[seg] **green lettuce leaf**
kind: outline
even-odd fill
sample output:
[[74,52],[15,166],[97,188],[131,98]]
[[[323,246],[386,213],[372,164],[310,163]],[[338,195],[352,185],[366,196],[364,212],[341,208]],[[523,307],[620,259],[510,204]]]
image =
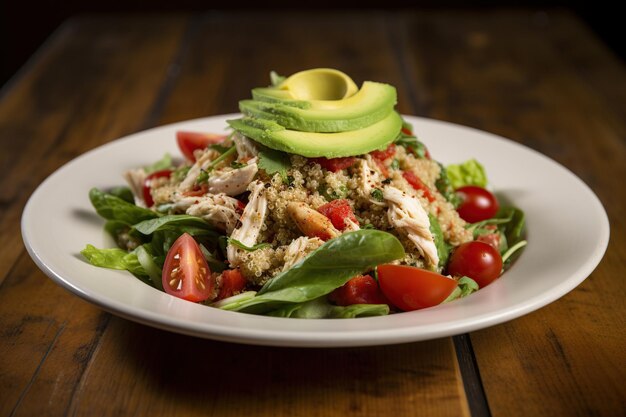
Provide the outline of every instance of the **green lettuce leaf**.
[[329,303],[326,296],[324,296],[304,303],[294,304],[289,304],[266,314],[270,316],[282,317],[312,319],[331,318],[351,318],[388,315],[390,310],[388,305],[384,304],[356,304],[348,306],[337,306]]
[[460,164],[452,164],[445,167],[447,176],[450,183],[455,190],[463,186],[470,185],[476,185],[482,187],[486,187],[488,183],[487,177],[483,166],[475,159],[471,159]]

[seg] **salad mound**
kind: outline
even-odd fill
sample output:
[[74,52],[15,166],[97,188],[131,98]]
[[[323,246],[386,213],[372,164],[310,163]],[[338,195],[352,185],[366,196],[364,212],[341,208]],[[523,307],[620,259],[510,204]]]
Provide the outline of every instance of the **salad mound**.
[[253,89],[253,99],[240,102],[243,118],[229,121],[231,131],[228,135],[200,132],[177,131],[176,140],[185,159],[180,163],[168,155],[153,164],[123,173],[128,185],[105,192],[94,188],[88,196],[99,215],[106,219],[105,227],[119,247],[100,249],[88,245],[81,253],[91,264],[102,267],[127,270],[148,284],[179,298],[227,310],[284,317],[315,318],[347,318],[380,315],[435,306],[468,295],[496,280],[511,263],[512,256],[527,243],[522,238],[524,214],[515,207],[501,207],[489,186],[483,166],[476,160],[445,166],[433,159],[426,148],[395,110],[395,88],[386,84],[365,82],[360,90],[348,75],[328,68],[300,72],[286,78],[272,73],[272,86]]

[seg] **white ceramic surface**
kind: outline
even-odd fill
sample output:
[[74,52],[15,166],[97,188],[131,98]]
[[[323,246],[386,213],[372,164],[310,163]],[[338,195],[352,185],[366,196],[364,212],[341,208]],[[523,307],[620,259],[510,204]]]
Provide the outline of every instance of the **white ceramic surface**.
[[529,243],[511,269],[491,285],[468,297],[448,304],[424,310],[381,317],[340,320],[302,320],[256,316],[220,310],[180,300],[148,286],[126,272],[97,268],[84,261],[79,253],[88,242],[98,247],[114,247],[113,241],[103,230],[103,221],[93,212],[87,193],[91,187],[105,188],[124,184],[121,174],[126,169],[146,165],[160,158],[166,151],[179,156],[174,135],[178,129],[223,132],[228,119],[238,115],[225,115],[189,121],[157,128],[125,137],[88,152],[66,164],[45,180],[33,194],[23,212],[22,232],[25,245],[34,261],[47,275],[64,288],[112,313],[142,323],[176,332],[219,340],[263,345],[323,347],[379,345],[423,340],[469,332],[513,319],[535,310],[561,297],[582,282],[600,262],[609,241],[609,225],[607,215],[594,193],[578,178],[565,168],[539,153],[509,140],[477,130],[434,120],[405,116],[435,158],[444,163],[456,163],[474,157],[484,165],[491,183],[497,194],[524,210],[527,218],[526,232]]

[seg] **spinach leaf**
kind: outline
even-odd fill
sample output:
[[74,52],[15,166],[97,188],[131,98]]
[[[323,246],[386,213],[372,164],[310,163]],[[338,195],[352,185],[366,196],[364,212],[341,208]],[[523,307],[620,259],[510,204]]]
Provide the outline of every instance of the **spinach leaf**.
[[453,188],[457,189],[463,186],[470,185],[476,185],[482,187],[486,187],[488,183],[486,173],[483,166],[475,159],[471,159],[459,164],[451,164],[446,167],[446,173],[449,181]]
[[158,214],[151,210],[137,206],[127,202],[120,198],[110,194],[102,192],[96,188],[92,188],[89,193],[89,198],[97,213],[102,217],[108,220],[116,220],[131,225],[138,223],[144,220],[152,219],[158,217]]
[[132,192],[129,187],[123,186],[119,186],[113,188],[108,191],[108,193],[114,196],[118,197],[127,202],[131,204],[135,204],[134,196]]
[[[312,294],[323,295],[342,285],[354,276],[374,266],[404,257],[405,253],[402,245],[396,237],[388,233],[376,230],[360,230],[352,232],[345,233],[336,238],[330,240],[310,254],[301,262],[271,279],[259,292],[259,295],[296,288],[304,294]],[[307,297],[307,301],[316,297]]]
[[446,303],[457,299],[465,297],[479,290],[478,284],[472,279],[466,276],[462,276],[458,281],[458,285],[448,297],[442,303]]
[[435,245],[437,250],[437,254],[439,258],[438,268],[444,268],[447,263],[449,256],[451,248],[445,241],[440,225],[436,217],[429,213],[428,215],[430,223],[430,231],[433,236]]
[[282,308],[285,304],[296,303],[303,303],[325,295],[344,284],[351,278],[377,265],[401,258],[405,255],[404,248],[395,236],[388,233],[376,230],[359,230],[346,233],[327,242],[291,268],[279,274],[266,283],[256,295],[256,296],[234,306],[230,309],[255,314],[263,314]]
[[150,235],[157,231],[163,230],[176,231],[180,234],[187,233],[193,236],[204,235],[212,236],[216,238],[219,235],[208,222],[199,217],[182,214],[183,215],[167,215],[157,218],[145,220],[134,225],[133,228],[144,235]]
[[228,243],[238,248],[248,252],[252,252],[262,248],[271,247],[271,244],[267,243],[262,243],[256,244],[252,246],[248,246],[241,242],[237,240],[232,238],[228,238]]

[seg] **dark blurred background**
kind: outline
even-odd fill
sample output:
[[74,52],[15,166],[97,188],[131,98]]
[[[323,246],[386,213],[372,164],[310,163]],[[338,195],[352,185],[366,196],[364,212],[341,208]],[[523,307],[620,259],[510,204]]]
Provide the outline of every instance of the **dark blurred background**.
[[[223,1],[217,4],[211,2],[194,0],[154,0],[150,1],[134,0],[120,0],[98,1],[76,0],[54,1],[48,0],[33,2],[0,0],[0,87],[4,85],[28,60],[31,56],[62,22],[70,17],[78,14],[147,13],[202,12],[214,10],[234,12],[243,7],[240,3]],[[469,9],[478,10],[492,8],[521,8],[541,11],[555,8],[568,9],[579,17],[624,61],[625,48],[620,35],[621,16],[617,11],[599,2],[529,1],[482,1],[468,2],[443,0],[439,1],[418,1],[384,0],[384,10],[420,9]],[[313,2],[297,2],[293,0],[272,1],[266,0],[253,7],[246,6],[246,10],[272,10],[325,9],[329,10],[354,8],[375,10],[377,8],[363,5],[370,3],[366,1],[317,0]]]

